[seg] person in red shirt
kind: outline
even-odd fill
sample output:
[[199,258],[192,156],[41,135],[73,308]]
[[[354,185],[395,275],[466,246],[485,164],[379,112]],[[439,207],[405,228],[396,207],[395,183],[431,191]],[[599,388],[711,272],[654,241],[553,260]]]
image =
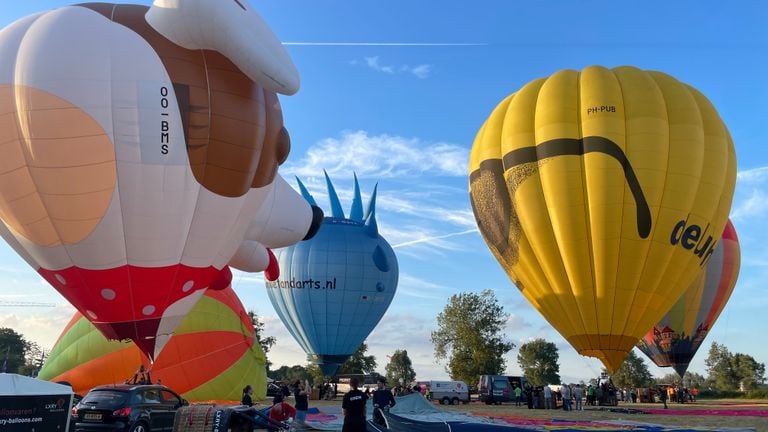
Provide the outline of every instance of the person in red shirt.
[[281,394],[274,396],[273,402],[273,406],[269,409],[269,418],[278,422],[286,422],[290,418],[295,418],[297,412],[295,408],[289,404],[285,402],[283,402],[284,398]]

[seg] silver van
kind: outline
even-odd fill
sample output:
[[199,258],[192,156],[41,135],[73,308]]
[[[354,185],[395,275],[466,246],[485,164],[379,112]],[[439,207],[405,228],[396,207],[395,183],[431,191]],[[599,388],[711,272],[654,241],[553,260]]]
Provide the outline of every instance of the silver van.
[[449,404],[458,405],[460,402],[465,404],[470,402],[469,390],[467,384],[462,381],[429,381],[427,385],[431,401],[432,400],[436,400],[440,402],[440,404]]

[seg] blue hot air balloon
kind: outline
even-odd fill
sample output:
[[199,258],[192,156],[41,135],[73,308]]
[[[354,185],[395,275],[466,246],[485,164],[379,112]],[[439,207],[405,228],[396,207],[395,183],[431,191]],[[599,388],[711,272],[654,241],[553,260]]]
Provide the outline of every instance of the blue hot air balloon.
[[[281,320],[307,354],[310,361],[319,365],[326,376],[334,376],[337,370],[358,348],[382,318],[394,297],[398,281],[398,264],[393,249],[378,231],[375,215],[376,186],[364,213],[358,180],[354,178],[354,197],[349,218],[346,218],[334,187],[326,173],[325,177],[331,203],[331,217],[326,216],[315,237],[286,248],[274,250],[281,271],[278,280],[266,282],[268,295]],[[302,196],[312,205],[316,202],[297,177]]]

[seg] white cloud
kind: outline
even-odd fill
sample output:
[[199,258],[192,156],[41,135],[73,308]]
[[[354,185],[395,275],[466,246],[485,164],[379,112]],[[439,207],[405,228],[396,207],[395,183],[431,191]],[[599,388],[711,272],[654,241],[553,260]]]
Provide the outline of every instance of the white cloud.
[[754,169],[744,170],[737,173],[737,180],[733,203],[730,216],[733,220],[738,221],[754,222],[768,215],[768,167],[759,167]]
[[380,178],[395,178],[418,175],[445,176],[467,176],[469,152],[467,148],[455,144],[445,143],[429,143],[416,138],[409,138],[384,134],[371,136],[365,131],[343,131],[340,138],[325,138],[308,150],[301,160],[288,162],[281,169],[281,173],[302,176],[316,176],[325,169],[332,176],[340,174],[346,177],[353,171],[362,176]]
[[[370,57],[364,57],[363,62],[366,66],[375,71],[392,75],[400,73],[411,74],[420,79],[425,79],[429,77],[432,69],[432,65],[426,64],[416,65],[418,66],[402,65],[398,66],[394,65],[387,65],[382,63],[379,56],[374,56]],[[356,59],[349,63],[356,66],[359,63]]]
[[0,317],[0,328],[5,327],[11,328],[18,332],[27,340],[33,341],[39,344],[44,349],[49,350],[52,348],[62,331],[75,313],[75,309],[71,305],[64,303],[60,303],[52,308],[17,308],[17,312],[8,314],[4,312]]

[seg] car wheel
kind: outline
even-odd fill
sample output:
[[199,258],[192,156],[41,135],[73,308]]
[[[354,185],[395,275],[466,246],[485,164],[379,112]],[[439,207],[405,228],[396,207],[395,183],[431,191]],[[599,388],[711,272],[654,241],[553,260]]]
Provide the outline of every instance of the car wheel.
[[452,400],[452,405],[459,405],[460,402],[458,398],[456,397],[455,396]]
[[447,397],[445,397],[441,399],[440,403],[444,405],[446,405],[450,404],[450,399]]
[[137,422],[139,423],[134,424],[130,430],[128,431],[131,432],[149,432],[149,430],[146,424],[142,422]]

